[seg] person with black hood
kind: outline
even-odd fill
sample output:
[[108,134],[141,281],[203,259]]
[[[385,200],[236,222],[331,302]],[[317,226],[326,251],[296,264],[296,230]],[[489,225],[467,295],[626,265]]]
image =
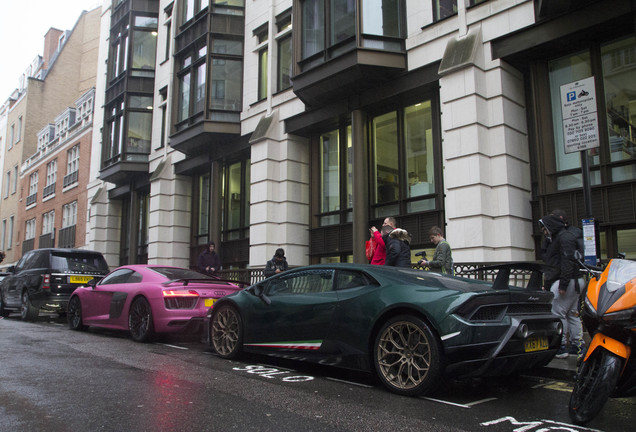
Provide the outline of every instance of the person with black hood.
[[382,232],[387,232],[383,236],[386,249],[386,256],[384,265],[391,266],[411,268],[411,256],[410,245],[411,237],[406,230],[400,228],[396,228],[396,220],[392,217],[388,217],[384,220]]
[[[545,246],[542,252],[544,262],[550,266],[544,273],[544,290],[550,290],[554,295],[551,312],[560,317],[563,323],[564,329],[562,344],[556,355],[557,358],[563,358],[571,354],[575,355],[581,353],[584,345],[582,338],[582,325],[579,317],[575,313],[580,289],[584,282],[580,275],[578,264],[574,259],[574,255],[577,248],[577,240],[574,234],[567,229],[565,221],[559,216],[551,214],[540,219],[539,223],[546,239]],[[565,346],[569,336],[570,348]]]
[[272,259],[267,262],[264,272],[265,277],[269,277],[274,275],[288,270],[288,264],[286,260],[284,249],[278,248],[275,253]]
[[212,241],[210,241],[207,246],[205,250],[199,255],[197,263],[197,267],[198,271],[204,274],[209,275],[216,275],[218,271],[222,268],[220,259],[219,255],[215,251],[215,243]]

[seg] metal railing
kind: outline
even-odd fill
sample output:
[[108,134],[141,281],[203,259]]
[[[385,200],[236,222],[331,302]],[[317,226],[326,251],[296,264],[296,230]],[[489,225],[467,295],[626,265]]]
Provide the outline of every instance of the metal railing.
[[[491,282],[495,280],[498,270],[494,269],[489,269],[479,270],[482,268],[496,265],[511,264],[507,262],[494,262],[490,263],[458,263],[454,264],[455,276]],[[221,270],[218,274],[221,278],[236,281],[240,281],[245,286],[253,285],[266,278],[264,274],[264,268],[252,268],[248,269],[233,269]],[[512,269],[510,273],[509,285],[517,286],[527,286],[532,274],[531,270]],[[413,269],[421,269],[425,271],[429,269],[416,264],[412,264]]]

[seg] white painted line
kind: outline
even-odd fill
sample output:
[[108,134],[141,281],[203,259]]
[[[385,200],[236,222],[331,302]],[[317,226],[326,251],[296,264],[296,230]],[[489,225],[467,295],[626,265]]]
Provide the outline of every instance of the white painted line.
[[466,406],[471,407],[480,404],[496,400],[498,399],[496,398],[492,397],[494,398],[489,398],[473,402],[467,403]]
[[161,345],[173,348],[184,350],[188,350],[188,348],[169,344],[158,343],[157,345]]
[[374,388],[374,386],[362,384],[360,383],[352,382],[345,380],[338,379],[329,377],[326,377],[327,380],[329,380],[342,383],[353,385],[366,388]]
[[555,421],[554,420],[542,419],[543,422],[565,427],[572,428],[576,428],[573,430],[580,431],[602,432],[601,430],[588,428],[582,426],[578,426],[566,423]]
[[432,401],[457,407],[466,408],[470,409],[472,407],[465,405],[459,404],[447,401],[436,399],[428,397],[420,397],[420,399],[423,399]]

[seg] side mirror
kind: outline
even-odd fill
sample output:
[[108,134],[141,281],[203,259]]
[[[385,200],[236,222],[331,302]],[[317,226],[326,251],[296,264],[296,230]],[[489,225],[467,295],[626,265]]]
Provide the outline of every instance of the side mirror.
[[87,282],[87,285],[91,287],[91,288],[95,288],[96,284],[97,286],[98,280],[94,278]]
[[255,285],[250,288],[249,291],[254,295],[259,298],[267,305],[271,304],[271,300],[265,295],[264,291],[264,286],[259,284],[260,285]]
[[16,266],[12,265],[7,268],[7,272],[14,273],[15,273],[15,267]]
[[582,260],[584,258],[580,252],[579,250],[575,250],[574,254],[574,258],[577,260]]

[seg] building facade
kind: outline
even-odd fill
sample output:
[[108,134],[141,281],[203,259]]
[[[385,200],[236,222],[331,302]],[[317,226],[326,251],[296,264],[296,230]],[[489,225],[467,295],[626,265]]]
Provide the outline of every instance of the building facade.
[[[0,239],[7,258],[2,262],[3,267],[15,264],[22,254],[22,245],[24,240],[39,231],[31,231],[34,221],[28,225],[30,231],[26,233],[27,223],[23,218],[27,207],[26,201],[30,195],[42,197],[42,187],[47,178],[42,178],[42,182],[32,183],[30,178],[22,178],[20,174],[23,164],[41,150],[43,145],[42,134],[48,124],[70,107],[74,111],[76,101],[95,86],[99,40],[100,8],[81,13],[72,31],[50,29],[44,37],[44,55],[36,58],[20,78],[18,87],[10,97],[7,118],[7,135],[4,147],[2,198],[0,202]],[[49,139],[55,140],[54,132],[48,134]],[[37,220],[34,225],[38,227],[42,220]],[[65,128],[71,126],[67,121]]]
[[[556,207],[566,211],[573,224],[590,215],[599,221],[599,255],[605,259],[619,252],[636,253],[636,183],[631,102],[636,74],[635,5],[619,0],[548,2],[538,0],[275,0],[252,2],[241,0],[105,0],[102,10],[102,33],[96,103],[106,108],[95,131],[89,198],[89,247],[104,252],[111,265],[145,262],[193,266],[207,241],[215,241],[225,268],[261,267],[282,246],[291,265],[336,261],[365,262],[364,245],[371,227],[391,215],[412,235],[412,252],[433,248],[427,235],[431,225],[441,226],[452,246],[455,262],[486,262],[535,260],[540,235],[536,220]],[[598,148],[585,152],[565,153],[560,86],[591,77],[596,84]],[[589,164],[590,198],[586,199],[583,173]]]
[[85,235],[86,231],[87,191],[93,130],[92,124],[95,90],[91,89],[77,100],[73,107],[69,107],[57,116],[53,122],[44,126],[38,134],[38,150],[23,163],[20,170],[21,185],[20,192],[20,205],[17,213],[19,221],[24,224],[19,231],[24,233],[17,246],[20,255],[33,249],[48,247],[77,248],[86,247]]

